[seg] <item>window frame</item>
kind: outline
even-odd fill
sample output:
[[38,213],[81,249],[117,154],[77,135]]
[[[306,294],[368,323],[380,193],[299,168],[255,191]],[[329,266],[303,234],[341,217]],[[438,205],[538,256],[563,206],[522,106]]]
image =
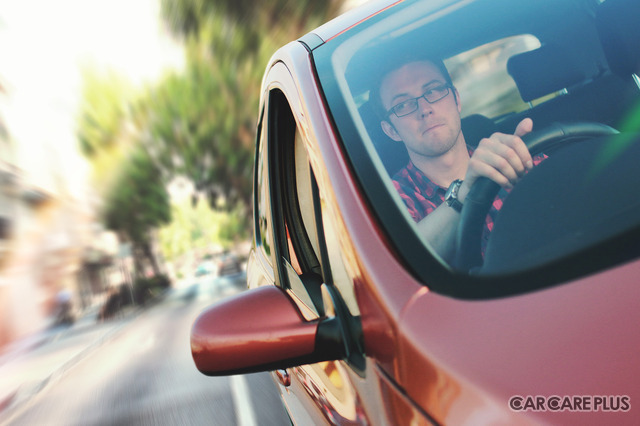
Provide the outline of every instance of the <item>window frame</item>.
[[[280,88],[273,88],[268,92],[269,104],[268,126],[269,150],[269,178],[272,183],[271,188],[272,223],[274,231],[274,241],[276,261],[276,284],[287,290],[291,290],[316,316],[323,316],[324,310],[320,286],[324,281],[321,263],[312,246],[299,208],[295,172],[295,138],[297,125],[286,96]],[[293,271],[300,278],[300,282],[294,282]],[[319,240],[319,246],[324,247],[323,242]],[[301,294],[303,287],[306,294]],[[314,206],[316,201],[314,196]]]
[[[253,194],[254,212],[254,244],[261,258],[265,259],[268,264],[273,268],[273,254],[272,252],[274,244],[272,232],[271,233],[273,219],[270,195],[270,187],[268,153],[269,146],[265,130],[267,123],[266,117],[268,113],[268,104],[262,108],[257,128],[255,157],[254,162],[255,166],[253,175],[254,179],[253,186],[254,190]],[[260,223],[263,216],[266,222],[264,226]]]

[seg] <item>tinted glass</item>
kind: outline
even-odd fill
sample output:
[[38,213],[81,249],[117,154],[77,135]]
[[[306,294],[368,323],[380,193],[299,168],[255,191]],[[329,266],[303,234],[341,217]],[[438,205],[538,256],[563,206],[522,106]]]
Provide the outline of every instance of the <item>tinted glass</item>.
[[255,174],[256,178],[254,185],[256,189],[255,194],[255,203],[257,210],[257,224],[255,224],[256,234],[257,239],[256,243],[259,248],[264,254],[266,259],[271,259],[271,249],[273,246],[273,238],[270,231],[272,228],[270,221],[269,198],[269,188],[268,169],[266,166],[268,163],[267,151],[265,148],[265,132],[262,128],[263,121],[259,127],[257,157]]
[[[413,273],[438,291],[462,297],[490,297],[521,292],[554,284],[632,259],[640,254],[638,239],[640,173],[634,165],[640,155],[638,136],[639,89],[629,67],[617,67],[612,61],[639,63],[625,57],[625,47],[606,42],[608,27],[617,28],[631,11],[617,11],[620,21],[601,18],[602,5],[595,0],[479,0],[451,2],[406,1],[374,16],[316,49],[314,55],[320,80],[345,148],[374,210],[396,248],[406,259]],[[495,133],[512,134],[523,118],[532,118],[534,132],[523,139],[530,144],[536,139],[541,143],[530,148],[537,165],[511,190],[498,192],[499,187],[474,188],[480,208],[464,208],[461,217],[462,227],[455,232],[455,253],[451,256],[441,251],[424,231],[421,220],[430,213],[427,198],[436,193],[434,209],[442,202],[447,186],[431,182],[431,188],[414,196],[401,187],[410,176],[412,185],[423,188],[432,170],[420,170],[420,176],[409,175],[406,166],[415,158],[416,146],[410,146],[400,121],[388,119],[394,106],[415,98],[420,108],[433,108],[433,117],[442,118],[436,125],[461,134],[471,156],[480,140]],[[384,86],[400,68],[410,78],[406,65],[427,63],[429,78],[385,97]],[[444,84],[457,88],[433,104],[426,94],[431,86]],[[633,31],[622,43],[639,44]]]

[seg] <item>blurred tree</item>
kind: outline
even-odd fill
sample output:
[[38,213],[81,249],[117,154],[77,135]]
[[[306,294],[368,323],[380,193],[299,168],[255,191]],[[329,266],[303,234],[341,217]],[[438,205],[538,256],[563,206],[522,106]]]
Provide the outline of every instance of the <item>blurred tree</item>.
[[[171,216],[166,185],[174,176],[187,176],[195,185],[194,201],[205,195],[211,207],[232,213],[217,237],[232,240],[232,235],[222,235],[248,228],[251,204],[253,149],[261,80],[265,65],[277,47],[302,35],[307,31],[337,14],[343,0],[275,0],[267,2],[256,0],[162,0],[162,13],[167,25],[184,41],[187,63],[184,71],[171,73],[141,94],[131,92],[131,85],[114,74],[102,74],[92,71],[86,73],[77,132],[82,152],[91,160],[104,203],[102,211],[105,224],[134,245],[139,274],[142,256],[148,257],[157,273],[159,268],[150,251],[150,234],[153,229],[169,221]],[[191,240],[204,235],[201,228],[192,228]]]
[[253,149],[261,80],[265,64],[278,46],[298,37],[336,14],[343,0],[314,1],[310,0],[276,0],[265,2],[254,0],[162,0],[162,15],[172,31],[183,39],[187,53],[187,69],[183,74],[173,75],[157,88],[152,96],[153,113],[150,125],[152,144],[161,148],[164,153],[158,156],[180,173],[191,178],[197,191],[206,195],[213,207],[236,208],[238,204],[243,205],[247,224],[251,205]]
[[129,105],[133,90],[129,82],[119,75],[110,71],[99,70],[95,68],[84,68],[82,75],[83,79],[81,103],[76,123],[76,132],[81,153],[91,161],[94,186],[101,191],[100,196],[104,196],[106,192],[113,186],[113,177],[133,144],[131,129],[126,128],[129,121]]
[[243,49],[243,53],[259,45],[259,40],[266,36],[273,36],[278,33],[286,32],[287,40],[277,40],[283,43],[298,37],[306,31],[335,16],[344,2],[343,0],[271,0],[267,2],[259,0],[162,0],[161,5],[162,16],[174,34],[183,36],[187,38],[193,36],[200,37],[202,29],[206,22],[215,17],[223,18],[232,25],[241,25],[249,43],[247,49]]
[[91,67],[83,69],[82,100],[78,122],[78,137],[82,154],[90,157],[98,154],[98,152],[118,144],[122,124],[127,114],[126,100],[131,90],[129,83],[120,76],[110,71],[104,72]]
[[135,107],[143,102],[130,83],[115,72],[86,68],[83,72],[83,89],[76,130],[81,152],[90,160],[95,188],[101,201],[100,212],[105,226],[118,234],[121,242],[132,243],[136,274],[142,275],[144,259],[148,260],[157,275],[161,272],[151,247],[150,237],[152,230],[170,219],[169,201],[165,186],[167,171],[160,169],[146,151],[141,149],[141,132],[139,126],[146,121]]
[[215,251],[221,248],[229,248],[248,237],[248,229],[240,220],[242,216],[236,212],[228,212],[210,209],[208,205],[204,199],[200,199],[195,205],[187,200],[172,204],[172,222],[159,230],[159,238],[163,254],[167,260],[175,261],[195,248],[202,252]]
[[141,107],[146,118],[146,127],[142,141],[147,150],[163,169],[170,170],[172,174],[186,176],[193,182],[197,192],[206,195],[212,208],[233,209],[239,204],[246,206],[251,204],[252,137],[255,118],[249,113],[247,103],[254,104],[250,100],[258,96],[242,85],[243,76],[250,70],[221,66],[222,61],[214,61],[210,55],[191,44],[189,52],[190,59],[184,72],[171,74],[150,91],[148,101]]
[[153,229],[170,222],[171,218],[171,213],[168,194],[163,181],[158,179],[159,171],[147,154],[141,149],[136,149],[118,174],[114,185],[106,196],[102,213],[104,223],[107,228],[117,232],[121,240],[130,242],[133,246],[136,275],[141,276],[144,270],[141,259],[146,258],[150,263],[156,276],[162,274],[152,249],[151,233]]

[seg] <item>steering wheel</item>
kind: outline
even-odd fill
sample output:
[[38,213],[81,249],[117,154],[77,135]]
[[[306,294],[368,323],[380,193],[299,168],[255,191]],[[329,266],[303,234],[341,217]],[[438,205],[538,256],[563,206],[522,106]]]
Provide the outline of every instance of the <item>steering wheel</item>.
[[[478,179],[471,188],[465,199],[457,232],[456,241],[456,254],[453,267],[460,271],[469,271],[474,268],[482,265],[483,261],[481,250],[481,238],[486,217],[495,197],[500,189],[500,185],[485,177]],[[573,123],[555,123],[539,131],[532,132],[522,137],[531,154],[535,155],[552,149],[573,139],[578,140],[613,135],[620,132],[609,126],[595,122],[577,122]]]

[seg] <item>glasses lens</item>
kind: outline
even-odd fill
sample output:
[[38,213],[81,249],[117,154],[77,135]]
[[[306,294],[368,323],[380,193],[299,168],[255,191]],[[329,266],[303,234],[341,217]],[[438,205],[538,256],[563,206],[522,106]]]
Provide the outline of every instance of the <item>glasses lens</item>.
[[412,99],[403,102],[393,107],[393,112],[399,117],[401,117],[410,114],[416,110],[418,105],[416,99]]
[[[415,98],[402,102],[390,109],[398,117],[402,117],[408,115],[412,113],[418,109],[418,98]],[[430,103],[434,103],[440,100],[449,94],[449,88],[446,86],[438,86],[440,87],[431,88],[421,96],[425,99]]]
[[423,95],[428,102],[433,103],[438,101],[448,95],[449,91],[448,87],[446,86],[442,86],[438,87],[435,87],[424,93],[424,95]]

